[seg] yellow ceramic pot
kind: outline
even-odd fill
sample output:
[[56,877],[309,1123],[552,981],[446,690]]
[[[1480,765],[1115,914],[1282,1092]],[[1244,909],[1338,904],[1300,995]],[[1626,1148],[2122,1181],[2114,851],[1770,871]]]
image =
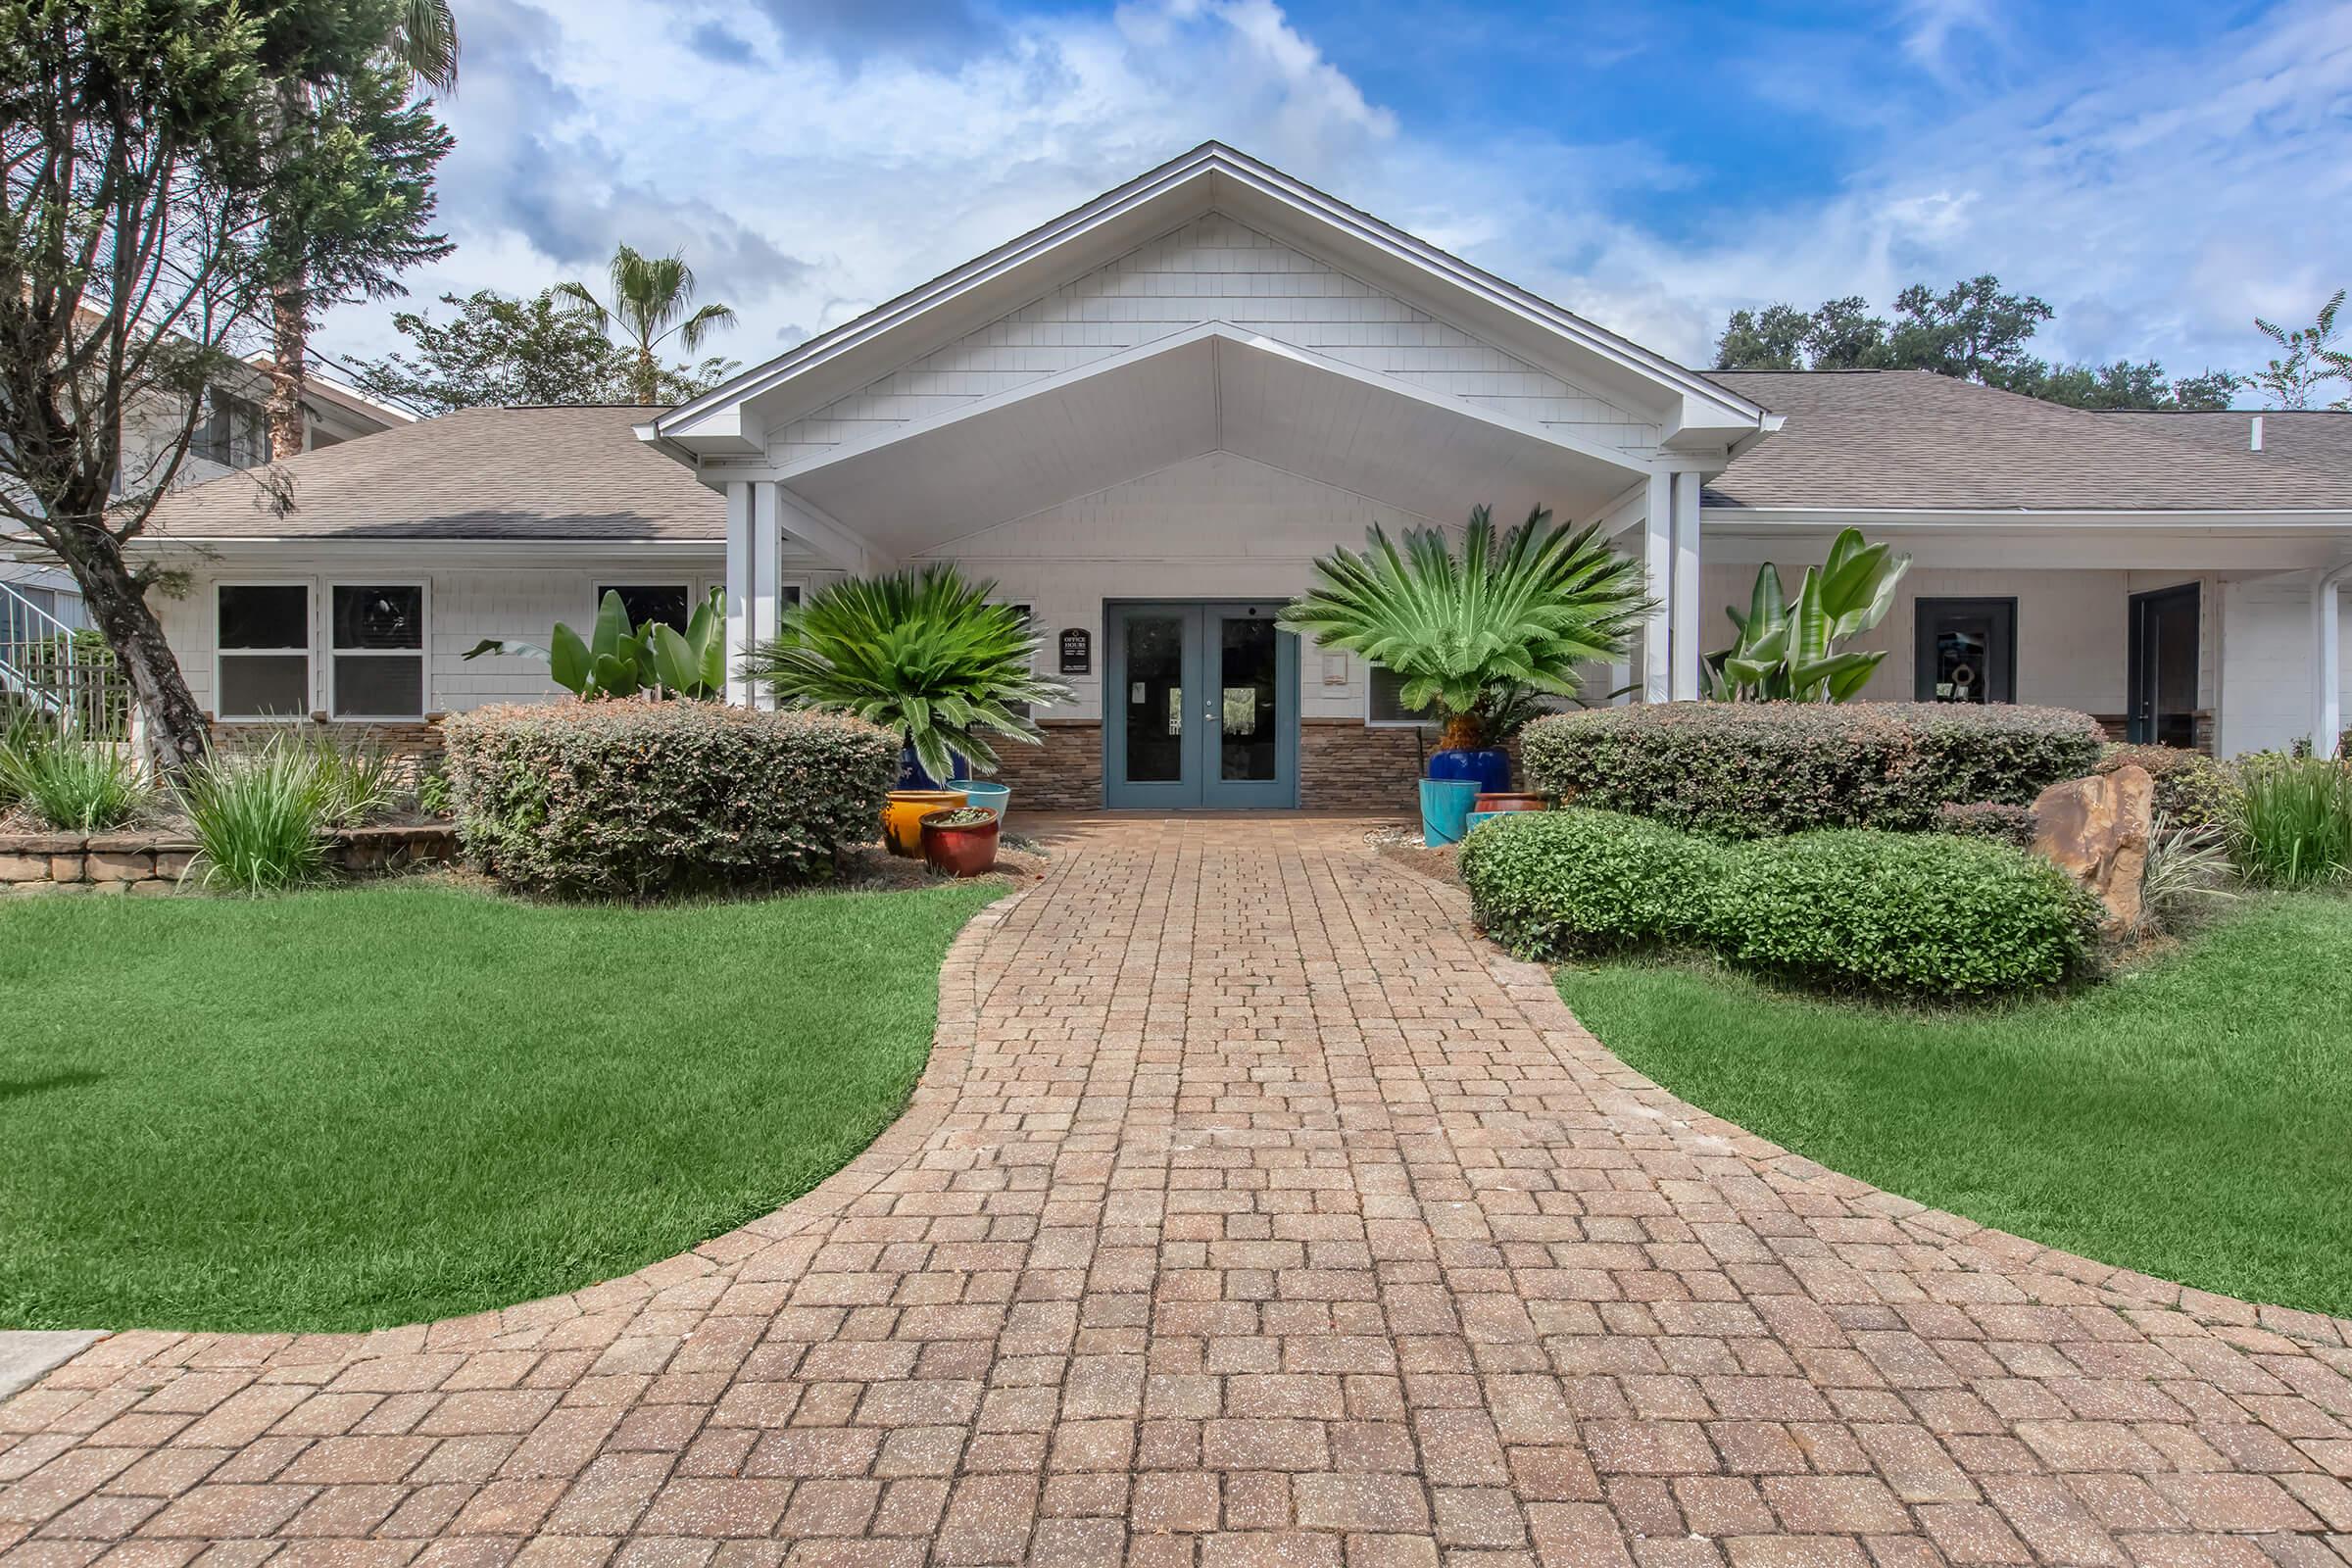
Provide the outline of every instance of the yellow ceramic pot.
[[921,858],[921,818],[930,812],[960,808],[967,802],[962,792],[952,790],[894,790],[889,793],[882,816],[884,841],[892,854],[909,858]]

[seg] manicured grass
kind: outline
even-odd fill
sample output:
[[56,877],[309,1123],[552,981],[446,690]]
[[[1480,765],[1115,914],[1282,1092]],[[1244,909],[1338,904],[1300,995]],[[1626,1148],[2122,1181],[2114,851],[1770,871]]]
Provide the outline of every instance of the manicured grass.
[[2352,1315],[2352,900],[2302,894],[2253,903],[2172,956],[2091,991],[1990,1012],[1911,1013],[1792,997],[1710,968],[1665,965],[1566,966],[1558,972],[1559,991],[1577,1015],[1620,1057],[1686,1100],[1831,1167],[1902,1195],[2092,1258],[2250,1299]]
[[0,1327],[361,1329],[500,1306],[621,1274],[699,1244],[809,1190],[895,1119],[929,1054],[941,957],[956,929],[997,892],[968,886],[804,896],[651,909],[520,904],[443,882],[411,881],[261,900],[13,899],[0,906]]

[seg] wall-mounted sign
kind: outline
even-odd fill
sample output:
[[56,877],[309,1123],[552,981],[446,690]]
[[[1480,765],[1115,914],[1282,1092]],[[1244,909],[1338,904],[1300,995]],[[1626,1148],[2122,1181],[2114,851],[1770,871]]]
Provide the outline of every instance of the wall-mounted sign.
[[1065,628],[1058,634],[1059,673],[1066,675],[1083,675],[1091,673],[1091,631],[1085,628]]

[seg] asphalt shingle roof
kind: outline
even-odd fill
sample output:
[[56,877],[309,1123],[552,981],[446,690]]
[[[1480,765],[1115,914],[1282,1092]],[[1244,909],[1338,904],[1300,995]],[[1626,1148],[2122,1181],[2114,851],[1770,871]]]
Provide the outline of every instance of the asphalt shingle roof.
[[1706,491],[1709,505],[1766,508],[2140,511],[2352,510],[2352,413],[2265,413],[2265,451],[2247,451],[2251,414],[2104,413],[2077,410],[1922,371],[1715,371],[1712,378],[1786,416],[1785,427],[1738,459]]
[[267,493],[251,474],[236,474],[172,493],[158,506],[150,530],[163,539],[260,537],[365,539],[599,540],[715,540],[725,537],[725,501],[687,467],[635,438],[630,429],[656,412],[630,405],[465,410],[301,454],[279,466],[291,482],[294,510],[282,517],[272,514]]

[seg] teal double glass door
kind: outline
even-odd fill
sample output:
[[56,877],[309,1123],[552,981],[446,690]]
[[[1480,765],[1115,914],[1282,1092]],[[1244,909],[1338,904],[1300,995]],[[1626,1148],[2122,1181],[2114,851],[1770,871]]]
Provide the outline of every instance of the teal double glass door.
[[1104,671],[1105,801],[1112,808],[1243,809],[1297,807],[1298,639],[1273,625],[1281,601],[1268,602],[1115,604],[1107,614]]

